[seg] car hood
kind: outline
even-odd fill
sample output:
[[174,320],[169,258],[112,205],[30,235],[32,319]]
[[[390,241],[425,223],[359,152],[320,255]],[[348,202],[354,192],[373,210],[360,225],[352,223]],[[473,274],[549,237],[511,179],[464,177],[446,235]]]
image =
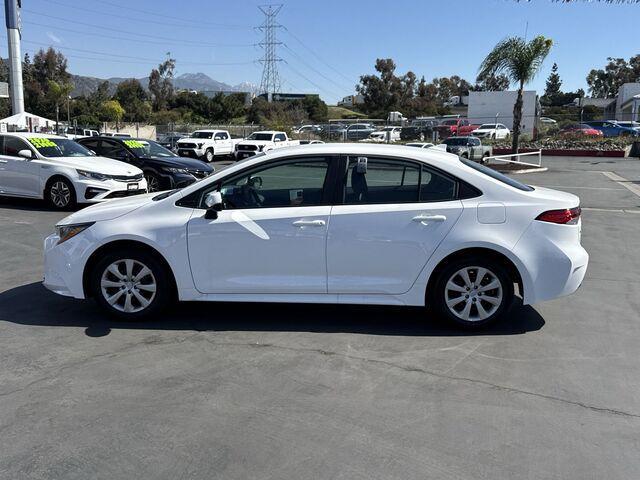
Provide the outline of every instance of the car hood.
[[488,133],[496,131],[496,129],[481,129],[479,128],[474,130],[474,133]]
[[47,160],[59,165],[79,169],[110,175],[129,176],[139,175],[143,172],[138,168],[127,163],[105,157],[95,156],[89,157],[64,157],[48,158]]
[[239,144],[246,145],[252,145],[259,146],[263,145],[267,143],[275,143],[271,140],[244,140],[240,142],[239,143]]
[[133,211],[153,201],[152,198],[159,193],[154,191],[153,193],[144,194],[112,200],[90,206],[76,212],[62,219],[58,224],[59,225],[104,221],[117,218]]
[[213,171],[213,169],[210,165],[199,160],[182,157],[169,157],[157,158],[144,158],[144,161],[149,163],[151,165],[158,167],[164,167],[185,168],[190,170]]
[[213,139],[194,138],[190,137],[186,137],[181,139],[180,139],[175,142],[179,144],[182,143],[196,143],[200,142],[203,143],[206,141],[211,140]]

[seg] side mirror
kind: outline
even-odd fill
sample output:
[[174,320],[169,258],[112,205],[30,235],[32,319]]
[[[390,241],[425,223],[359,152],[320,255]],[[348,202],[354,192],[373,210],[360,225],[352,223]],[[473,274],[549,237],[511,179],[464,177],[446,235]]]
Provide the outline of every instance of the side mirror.
[[279,138],[275,138],[274,141],[275,143],[280,142],[281,142],[281,139]]
[[18,151],[18,156],[22,157],[26,159],[31,159],[33,158],[33,154],[31,150],[27,149],[23,149],[23,150]]
[[221,192],[217,191],[214,191],[207,193],[204,199],[204,203],[207,208],[204,219],[218,219],[218,212],[223,209],[223,201]]

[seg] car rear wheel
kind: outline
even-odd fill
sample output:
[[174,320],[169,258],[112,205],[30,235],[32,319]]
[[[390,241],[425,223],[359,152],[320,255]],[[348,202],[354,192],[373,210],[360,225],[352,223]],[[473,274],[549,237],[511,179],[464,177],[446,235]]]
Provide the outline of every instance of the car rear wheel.
[[113,252],[106,255],[99,261],[93,270],[91,280],[92,294],[98,304],[110,314],[124,320],[140,320],[159,312],[167,304],[171,297],[169,275],[164,266],[155,258],[146,252],[133,250],[129,251]]
[[513,281],[499,263],[474,257],[470,257],[450,263],[439,275],[432,298],[433,305],[441,315],[457,325],[467,328],[477,328],[485,326],[498,320],[508,309],[512,303],[514,294]]
[[45,190],[45,198],[51,206],[59,210],[66,210],[74,207],[76,203],[76,199],[75,190],[71,182],[63,178],[53,178],[48,184]]
[[214,157],[214,153],[212,149],[207,149],[205,153],[205,160],[210,163],[211,162],[213,161]]

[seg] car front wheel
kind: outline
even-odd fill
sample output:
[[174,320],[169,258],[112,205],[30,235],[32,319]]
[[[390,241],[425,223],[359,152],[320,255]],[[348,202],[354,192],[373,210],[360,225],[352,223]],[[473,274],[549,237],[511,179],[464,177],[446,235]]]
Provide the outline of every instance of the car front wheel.
[[164,265],[151,255],[143,251],[129,251],[113,252],[106,255],[99,261],[93,270],[91,280],[92,294],[98,304],[110,314],[123,320],[140,320],[159,312],[167,304],[171,297],[169,275]]
[[512,303],[514,294],[513,281],[499,263],[493,261],[470,257],[450,263],[439,275],[432,298],[435,309],[444,317],[455,324],[467,328],[477,328],[485,326],[498,320],[508,309]]
[[48,184],[45,190],[45,198],[49,203],[53,207],[60,210],[66,210],[74,207],[76,203],[76,199],[75,190],[72,184],[64,178],[53,178]]
[[212,149],[208,149],[205,153],[205,160],[209,163],[213,161],[214,157],[214,153]]

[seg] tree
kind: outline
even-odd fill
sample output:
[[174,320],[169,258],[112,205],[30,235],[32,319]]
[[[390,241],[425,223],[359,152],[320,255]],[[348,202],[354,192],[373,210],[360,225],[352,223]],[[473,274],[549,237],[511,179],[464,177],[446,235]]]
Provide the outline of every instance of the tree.
[[558,67],[555,62],[552,67],[551,72],[546,82],[545,92],[541,98],[541,104],[549,106],[558,106],[564,104],[564,95],[561,89],[562,82],[558,73]]
[[543,62],[549,54],[553,44],[552,40],[543,36],[537,36],[529,42],[519,37],[511,37],[499,42],[483,61],[480,67],[478,78],[504,73],[514,83],[518,85],[517,99],[514,105],[513,114],[514,120],[512,136],[512,149],[514,153],[518,151],[522,117],[523,97],[524,86],[530,82],[538,72]]
[[47,98],[55,105],[56,123],[56,129],[59,118],[59,109],[60,105],[69,100],[69,96],[74,87],[73,84],[67,82],[67,83],[58,82],[54,80],[49,80],[48,85]]
[[511,83],[508,77],[503,74],[498,75],[490,75],[482,78],[478,78],[473,88],[474,91],[504,91],[508,89]]
[[128,122],[144,122],[149,120],[152,112],[152,108],[147,93],[137,79],[130,79],[122,82],[118,85],[115,94],[113,98],[119,102],[121,106],[125,109],[124,120]]
[[592,69],[589,73],[586,79],[591,95],[598,98],[613,98],[617,96],[619,88],[625,83],[637,82],[640,77],[640,55],[636,55],[627,61],[622,58],[617,58],[607,57],[608,62],[604,69]]
[[36,114],[51,118],[55,115],[57,97],[56,92],[49,92],[51,87],[72,84],[70,75],[67,70],[67,61],[63,54],[52,48],[45,50],[40,49],[33,58],[33,62],[26,54],[23,63],[23,80],[26,110]]
[[122,119],[125,113],[125,110],[117,100],[108,100],[101,103],[100,113],[101,117],[106,121],[111,121],[116,123],[116,129],[120,128],[119,127],[119,123]]
[[173,79],[176,60],[170,58],[159,65],[157,69],[152,69],[149,79],[148,87],[153,97],[153,107],[154,111],[164,110],[166,107],[174,92],[173,85]]

